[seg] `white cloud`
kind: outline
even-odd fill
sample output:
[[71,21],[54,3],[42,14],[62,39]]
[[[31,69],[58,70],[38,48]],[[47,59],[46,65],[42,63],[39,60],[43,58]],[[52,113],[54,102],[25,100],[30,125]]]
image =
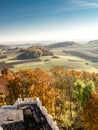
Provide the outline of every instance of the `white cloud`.
[[65,2],[62,7],[63,8],[59,8],[53,12],[51,13],[59,13],[63,12],[74,11],[87,9],[91,9],[98,8],[98,2],[92,2],[85,0],[69,0],[68,5],[67,7]]
[[98,3],[96,2],[92,2],[85,0],[72,0],[70,3],[77,7],[77,9],[86,8],[98,8]]

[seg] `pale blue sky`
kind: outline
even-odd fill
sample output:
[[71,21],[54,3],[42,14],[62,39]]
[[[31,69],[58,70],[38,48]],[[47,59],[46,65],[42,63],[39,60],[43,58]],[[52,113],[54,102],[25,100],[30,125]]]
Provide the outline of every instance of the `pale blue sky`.
[[96,0],[0,0],[0,41],[28,41],[55,40],[89,40],[98,39],[97,35],[98,31],[98,1]]

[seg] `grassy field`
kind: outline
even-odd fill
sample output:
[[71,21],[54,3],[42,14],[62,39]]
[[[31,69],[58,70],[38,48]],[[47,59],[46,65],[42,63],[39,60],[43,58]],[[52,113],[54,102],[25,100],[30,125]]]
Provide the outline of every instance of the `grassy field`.
[[[1,58],[0,61],[0,69],[3,69],[5,67],[9,67],[12,69],[10,70],[17,71],[23,69],[31,69],[40,68],[47,69],[51,69],[52,67],[59,66],[70,69],[78,70],[82,71],[97,72],[98,72],[98,64],[97,60],[98,58],[98,54],[94,53],[94,49],[92,54],[91,50],[93,48],[87,48],[87,45],[86,48],[79,48],[81,49],[73,48],[58,48],[52,49],[53,52],[56,57],[53,58],[52,56],[43,56],[38,59],[40,60],[35,59],[34,61],[33,59],[21,60],[16,59],[16,58],[19,54],[19,52],[15,50],[16,51],[7,52],[3,53],[6,55],[6,58]],[[66,52],[63,52],[64,51]],[[96,61],[93,61],[94,60]]]
[[80,70],[81,71],[86,71],[84,70],[92,72],[94,72],[92,71],[96,72],[98,71],[94,66],[94,65],[92,66],[91,62],[75,56],[65,55],[66,56],[59,55],[55,55],[60,58],[52,58],[52,56],[48,56],[40,57],[41,61],[39,62],[32,62],[14,65],[14,68],[12,70],[16,71],[22,69],[31,69],[40,68],[47,69],[51,69],[52,67],[59,66],[70,69]]

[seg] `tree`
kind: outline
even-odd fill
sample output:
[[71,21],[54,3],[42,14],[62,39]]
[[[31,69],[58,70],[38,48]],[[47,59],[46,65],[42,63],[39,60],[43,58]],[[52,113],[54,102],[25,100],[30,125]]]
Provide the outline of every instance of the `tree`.
[[53,52],[52,52],[47,48],[39,46],[33,46],[26,49],[22,49],[20,52],[22,53],[16,58],[21,59],[28,59],[37,58],[41,56],[53,55]]
[[24,70],[22,71],[16,72],[13,76],[13,78],[9,79],[8,84],[9,96],[7,97],[8,103],[13,104],[17,99],[18,98],[22,98],[30,96],[29,95],[29,88],[32,84],[34,81],[32,78],[32,71],[30,70]]
[[48,72],[44,70],[39,69],[35,69],[33,72],[34,75],[33,75],[35,79],[35,84],[34,82],[30,88],[30,89],[29,93],[30,91],[30,96],[35,97],[39,97],[39,98],[42,102],[45,107],[46,105],[46,107],[51,114],[55,114],[55,106],[54,108],[55,104],[55,101],[59,94],[59,90],[57,89],[55,89],[55,80],[53,79],[52,78],[50,74],[48,74]]
[[39,97],[39,98],[44,106],[46,107],[51,114],[53,114],[55,110],[54,107],[56,95],[58,96],[59,92],[59,90],[58,89],[54,89],[55,82],[48,73],[47,71],[39,69],[34,69],[36,70],[31,71],[33,70],[25,70],[17,72],[14,74],[13,79],[10,79],[9,81],[8,88],[9,92],[9,96],[7,97],[8,103],[12,104],[18,99],[16,98],[22,97],[20,98],[30,97],[34,98]]
[[72,125],[74,121],[73,109],[74,107],[74,92],[73,94],[74,88],[74,80],[75,80],[74,76],[73,71],[64,69],[65,68],[56,67],[52,69],[51,72],[52,72],[54,77],[55,77],[56,83],[56,88],[59,88],[61,92],[59,104],[56,105],[57,116],[61,116],[59,117],[62,118],[64,120],[65,120],[66,127],[67,125],[71,130],[72,126]]
[[82,105],[82,107],[85,106],[85,105],[91,94],[95,89],[95,87],[93,81],[89,80],[91,81],[86,81],[86,82],[79,80],[77,80],[74,84],[75,92],[74,90],[75,96],[77,101],[81,108]]
[[10,78],[12,77],[8,74],[10,73],[6,73],[6,74],[0,76],[0,103],[1,103],[3,104],[1,105],[6,104],[6,98],[9,94],[8,88],[7,87],[9,78]]
[[82,119],[84,122],[84,129],[87,130],[98,130],[98,90],[96,90],[96,91],[92,93],[90,98],[87,102],[85,107],[83,109]]
[[0,48],[0,56],[2,54],[2,50]]
[[11,74],[11,73],[10,69],[6,67],[7,68],[5,68],[2,70],[1,71],[2,75],[6,75],[6,76]]

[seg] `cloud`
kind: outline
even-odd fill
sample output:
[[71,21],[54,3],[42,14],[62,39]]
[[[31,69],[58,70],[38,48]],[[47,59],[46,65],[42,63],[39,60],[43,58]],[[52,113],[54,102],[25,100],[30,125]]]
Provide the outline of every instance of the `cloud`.
[[85,0],[74,0],[70,1],[71,4],[77,8],[75,9],[83,9],[94,8],[98,8],[98,3],[96,2],[92,2]]
[[91,9],[98,8],[98,2],[91,2],[88,0],[69,0],[67,4],[68,4],[67,6],[65,1],[65,3],[63,3],[62,7],[59,8],[59,6],[57,10],[53,10],[55,11],[51,13],[60,13],[72,11],[83,10],[87,9]]

